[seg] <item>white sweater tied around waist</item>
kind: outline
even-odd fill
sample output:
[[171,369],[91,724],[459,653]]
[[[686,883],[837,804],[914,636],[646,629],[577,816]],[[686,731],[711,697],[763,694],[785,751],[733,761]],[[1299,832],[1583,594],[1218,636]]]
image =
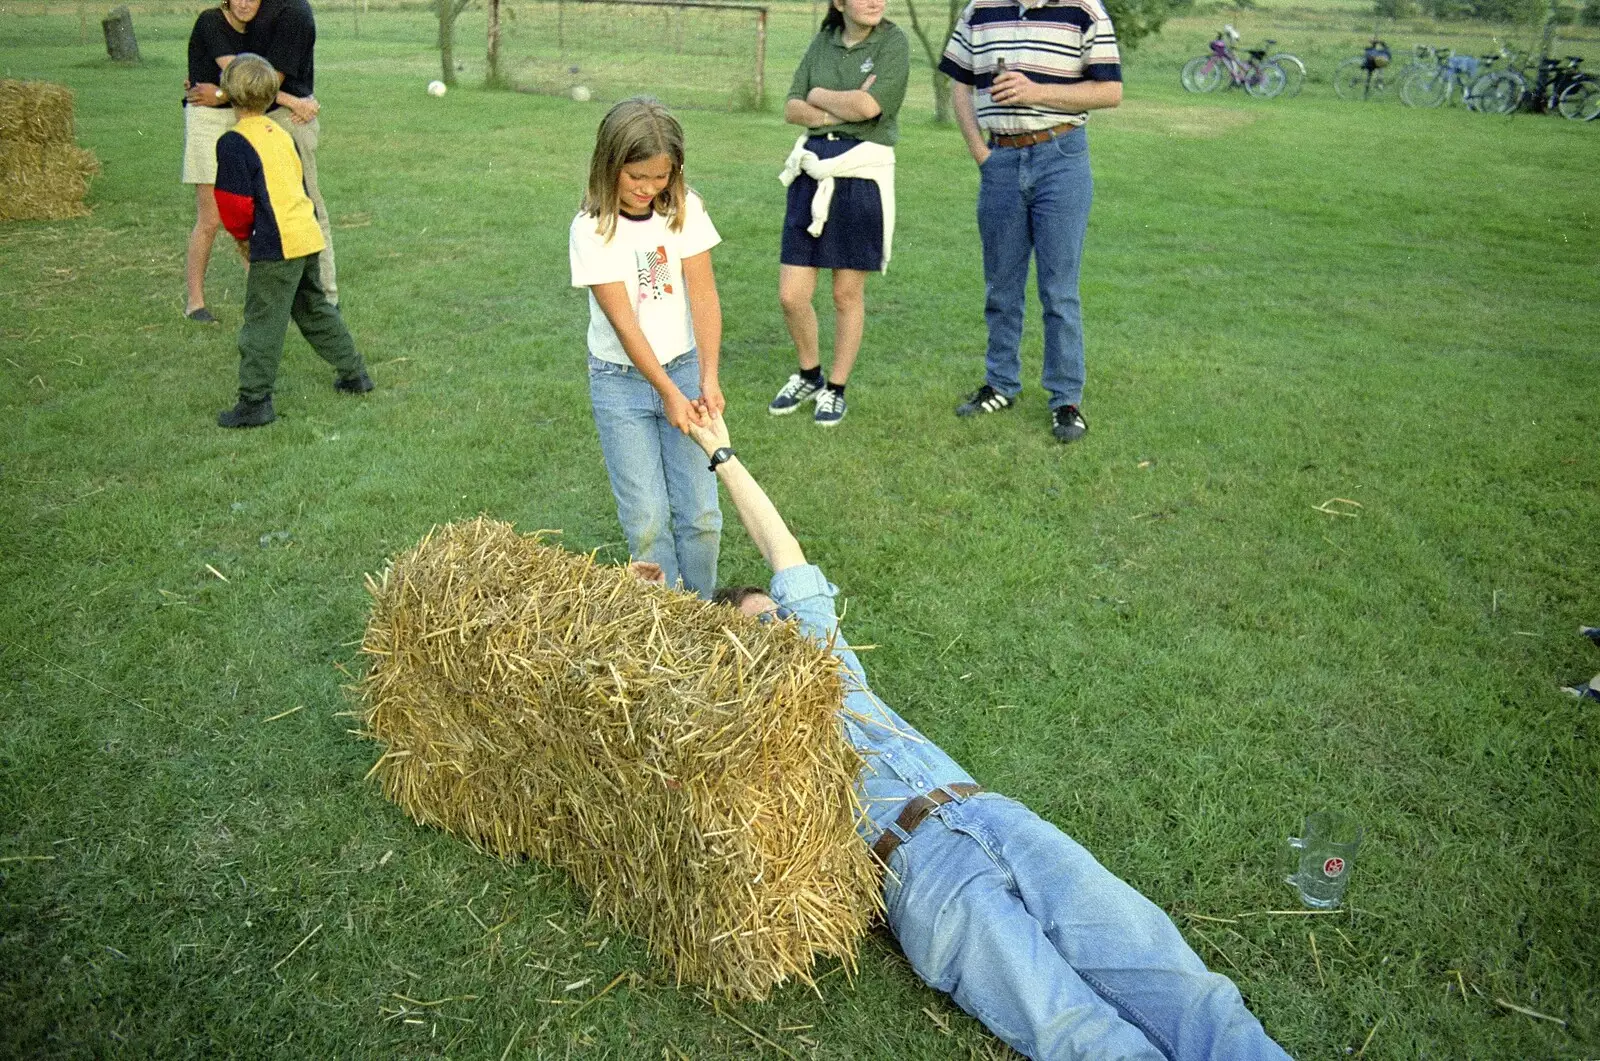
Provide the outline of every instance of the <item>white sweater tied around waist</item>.
[[814,238],[820,237],[828,220],[837,177],[873,180],[878,185],[883,217],[883,259],[879,271],[886,271],[890,259],[895,218],[894,176],[895,156],[891,147],[864,140],[839,155],[825,160],[804,146],[811,134],[806,132],[800,136],[779,174],[779,180],[787,188],[802,171],[816,180],[818,185],[811,204],[812,220],[806,231]]

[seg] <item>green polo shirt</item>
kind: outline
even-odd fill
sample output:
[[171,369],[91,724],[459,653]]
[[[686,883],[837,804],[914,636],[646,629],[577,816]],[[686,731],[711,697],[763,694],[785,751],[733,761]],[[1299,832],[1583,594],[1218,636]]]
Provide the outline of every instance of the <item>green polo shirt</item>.
[[844,46],[841,29],[823,30],[814,37],[793,78],[788,98],[804,100],[810,90],[818,87],[835,91],[858,90],[867,76],[875,74],[878,78],[867,91],[879,102],[881,113],[871,120],[812,128],[812,133],[835,133],[892,147],[898,139],[897,116],[907,89],[910,52],[908,38],[893,22],[885,19],[862,41],[851,47]]

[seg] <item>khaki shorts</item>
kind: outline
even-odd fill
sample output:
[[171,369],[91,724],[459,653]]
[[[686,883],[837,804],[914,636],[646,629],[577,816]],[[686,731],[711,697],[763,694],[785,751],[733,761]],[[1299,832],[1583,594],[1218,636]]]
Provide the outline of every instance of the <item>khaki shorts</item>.
[[185,184],[214,184],[217,170],[216,145],[219,137],[236,123],[233,107],[218,108],[190,105],[183,108],[185,116],[185,137],[181,181]]

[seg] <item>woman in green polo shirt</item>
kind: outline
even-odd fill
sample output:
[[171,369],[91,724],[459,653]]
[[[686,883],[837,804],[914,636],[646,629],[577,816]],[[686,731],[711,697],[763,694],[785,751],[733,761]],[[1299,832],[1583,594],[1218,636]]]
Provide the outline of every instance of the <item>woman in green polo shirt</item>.
[[[894,225],[894,144],[898,136],[897,115],[906,92],[910,49],[905,33],[884,17],[885,0],[835,0],[795,73],[785,108],[785,122],[807,127],[788,159],[781,179],[789,187],[780,258],[780,302],[800,365],[768,407],[773,416],[791,413],[808,401],[816,401],[814,421],[818,426],[835,426],[845,415],[845,386],[856,359],[864,327],[864,290],[867,273],[887,269]],[[812,304],[819,269],[832,269],[835,313],[834,360],[825,382],[820,361],[817,317]]]

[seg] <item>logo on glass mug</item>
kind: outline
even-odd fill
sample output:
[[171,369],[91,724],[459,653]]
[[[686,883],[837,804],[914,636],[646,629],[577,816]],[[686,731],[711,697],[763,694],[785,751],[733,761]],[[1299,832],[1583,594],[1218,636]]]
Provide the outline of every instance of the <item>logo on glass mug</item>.
[[1329,877],[1335,877],[1341,874],[1345,868],[1345,862],[1343,858],[1337,857],[1330,857],[1323,864],[1323,873]]

